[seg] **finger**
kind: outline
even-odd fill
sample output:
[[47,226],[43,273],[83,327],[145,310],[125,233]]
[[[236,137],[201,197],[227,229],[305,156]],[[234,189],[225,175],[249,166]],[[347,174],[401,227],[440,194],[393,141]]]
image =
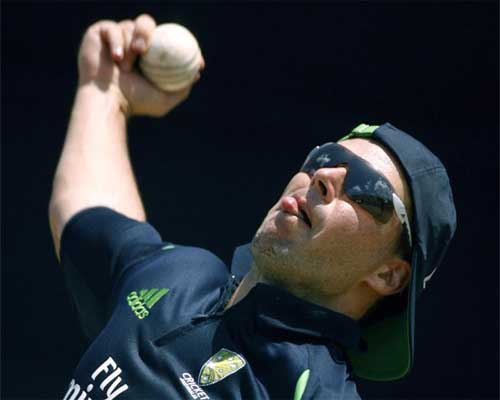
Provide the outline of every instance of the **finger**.
[[126,72],[130,72],[131,71],[136,58],[136,54],[130,50],[132,39],[135,26],[133,20],[124,20],[119,23],[120,29],[121,27],[124,43],[124,55],[122,60],[120,64],[121,69]]
[[189,85],[189,86],[183,89],[173,92],[169,92],[167,91],[163,92],[166,97],[166,101],[164,104],[164,111],[159,115],[164,115],[167,111],[167,110],[171,109],[187,99],[189,96],[192,89],[193,85]]
[[123,59],[124,53],[124,42],[122,33],[120,28],[118,24],[114,22],[110,21],[105,21],[100,24],[100,34],[103,39],[107,44],[110,50],[111,56],[114,60],[119,62]]
[[131,74],[123,83],[128,93],[134,93],[138,96],[143,98],[143,101],[136,102],[130,110],[131,115],[143,115],[156,116],[158,117],[164,115],[188,97],[191,87],[188,87],[180,91],[172,92],[161,90],[145,79],[145,78],[138,74]]
[[135,29],[133,35],[131,49],[138,54],[142,54],[146,51],[149,46],[151,36],[156,26],[156,22],[154,20],[150,15],[146,14],[142,14],[136,18],[135,23]]

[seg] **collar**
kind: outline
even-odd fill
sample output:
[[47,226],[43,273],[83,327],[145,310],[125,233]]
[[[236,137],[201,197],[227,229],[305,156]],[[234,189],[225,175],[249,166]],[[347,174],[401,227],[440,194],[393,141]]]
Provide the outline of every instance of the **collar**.
[[[333,342],[339,344],[344,348],[359,347],[361,343],[360,327],[356,321],[342,314],[299,298],[283,289],[260,283],[251,290],[245,298],[225,312],[237,318],[248,318],[252,316],[255,324],[255,329],[265,334],[276,336],[283,340],[287,340],[299,342]],[[231,271],[239,281],[249,271],[252,260],[250,244],[238,247],[235,251],[231,267]]]
[[246,244],[238,247],[234,250],[230,271],[240,282],[245,275],[249,272],[252,263],[251,242]]

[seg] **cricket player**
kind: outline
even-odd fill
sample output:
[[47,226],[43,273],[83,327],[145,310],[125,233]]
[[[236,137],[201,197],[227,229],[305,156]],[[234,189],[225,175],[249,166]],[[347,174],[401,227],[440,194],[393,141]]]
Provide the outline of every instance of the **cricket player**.
[[[155,22],[151,16],[141,15],[134,20],[98,22],[89,27],[83,38],[78,57],[79,81],[69,126],[54,180],[49,212],[54,245],[90,345],[72,375],[63,400],[132,399],[359,399],[354,377],[383,381],[402,378],[412,366],[416,298],[426,287],[441,262],[456,227],[456,215],[447,173],[439,159],[417,140],[389,123],[378,125],[361,124],[349,132],[332,133],[332,141],[304,151],[304,161],[258,228],[251,243],[237,248],[229,267],[210,251],[175,242],[175,232],[158,232],[148,223],[130,161],[127,143],[127,120],[134,115],[163,116],[187,98],[192,87],[176,92],[159,91],[134,68],[135,59],[147,50]],[[172,196],[184,196],[168,186]]]

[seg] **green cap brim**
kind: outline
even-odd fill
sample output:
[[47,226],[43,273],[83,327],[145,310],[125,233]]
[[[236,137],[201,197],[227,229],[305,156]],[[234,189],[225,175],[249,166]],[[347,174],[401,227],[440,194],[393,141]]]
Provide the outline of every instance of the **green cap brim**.
[[417,290],[416,279],[417,268],[414,264],[418,262],[415,248],[413,252],[412,270],[407,295],[407,307],[401,312],[379,320],[363,328],[361,333],[368,346],[368,352],[355,349],[348,350],[348,355],[352,365],[354,374],[361,378],[374,381],[389,381],[401,379],[410,371],[413,363],[415,314]]
[[364,352],[357,350],[349,351],[349,357],[352,364],[355,375],[364,379],[379,381],[387,381],[400,379],[407,374],[411,366],[410,330],[409,315],[409,310],[408,309],[397,315],[386,318],[364,329],[362,333],[363,339],[368,343],[368,351]]

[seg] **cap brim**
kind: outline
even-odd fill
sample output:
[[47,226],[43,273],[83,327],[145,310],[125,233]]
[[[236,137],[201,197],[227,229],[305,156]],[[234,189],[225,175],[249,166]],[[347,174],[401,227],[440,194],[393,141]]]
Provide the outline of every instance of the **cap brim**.
[[408,293],[407,306],[404,311],[377,321],[363,328],[362,335],[368,346],[368,351],[352,350],[348,351],[354,374],[358,377],[369,380],[378,381],[389,381],[401,379],[408,373],[411,368],[413,360],[413,343],[415,315],[416,283],[415,275],[417,269],[414,263],[417,257],[414,250],[411,276]]

